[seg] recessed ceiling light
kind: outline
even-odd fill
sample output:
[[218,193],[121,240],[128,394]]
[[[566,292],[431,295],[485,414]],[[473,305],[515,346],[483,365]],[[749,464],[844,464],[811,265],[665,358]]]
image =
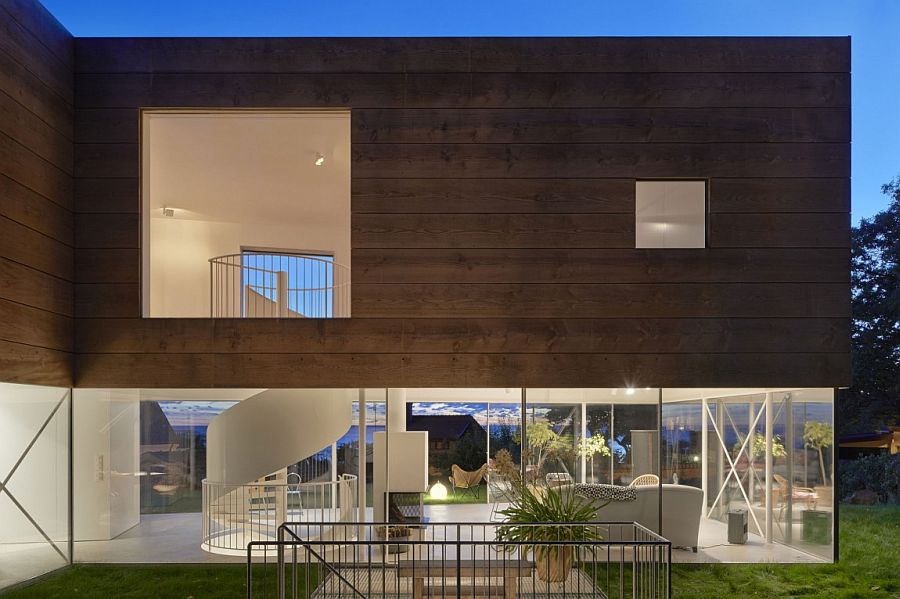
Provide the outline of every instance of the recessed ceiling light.
[[317,152],[316,157],[314,162],[315,166],[321,166],[325,163],[325,158],[321,153]]
[[634,395],[635,393],[635,389],[633,388],[627,388],[626,391],[626,395]]

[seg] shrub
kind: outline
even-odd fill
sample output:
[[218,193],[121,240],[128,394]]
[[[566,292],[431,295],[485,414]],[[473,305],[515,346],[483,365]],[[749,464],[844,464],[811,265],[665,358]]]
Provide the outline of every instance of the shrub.
[[876,493],[882,502],[889,502],[900,503],[900,454],[889,455],[885,453],[863,457],[856,460],[841,461],[839,466],[840,484],[840,497],[847,498],[858,490],[868,489]]

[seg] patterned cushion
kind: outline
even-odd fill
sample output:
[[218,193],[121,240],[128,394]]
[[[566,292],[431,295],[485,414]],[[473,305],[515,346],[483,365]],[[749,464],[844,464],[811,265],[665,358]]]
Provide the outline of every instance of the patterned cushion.
[[633,487],[623,487],[614,485],[602,484],[575,484],[575,494],[592,500],[611,501],[633,501],[637,499],[636,489]]

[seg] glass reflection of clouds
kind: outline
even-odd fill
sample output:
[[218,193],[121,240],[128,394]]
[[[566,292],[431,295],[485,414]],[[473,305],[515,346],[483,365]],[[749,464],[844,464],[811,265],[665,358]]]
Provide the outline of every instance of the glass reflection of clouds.
[[519,404],[458,403],[438,402],[416,402],[412,404],[413,414],[426,416],[427,415],[443,416],[460,415],[470,415],[483,426],[487,424],[489,410],[492,424],[512,422],[518,425],[519,409]]
[[161,409],[172,426],[196,426],[207,427],[214,417],[237,403],[233,401],[192,401],[162,401],[158,402]]

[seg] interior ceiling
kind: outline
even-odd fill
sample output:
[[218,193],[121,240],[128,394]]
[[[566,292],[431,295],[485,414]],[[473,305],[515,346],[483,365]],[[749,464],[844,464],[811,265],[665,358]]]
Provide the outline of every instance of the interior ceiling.
[[[145,113],[143,127],[144,176],[148,178],[151,214],[155,218],[173,218],[241,223],[327,222],[335,214],[335,203],[344,211],[349,202],[350,168],[350,120],[348,111],[278,112],[239,111],[189,112],[154,112]],[[175,208],[175,217],[163,216],[163,207]],[[319,154],[325,159],[321,166],[314,165]]]

